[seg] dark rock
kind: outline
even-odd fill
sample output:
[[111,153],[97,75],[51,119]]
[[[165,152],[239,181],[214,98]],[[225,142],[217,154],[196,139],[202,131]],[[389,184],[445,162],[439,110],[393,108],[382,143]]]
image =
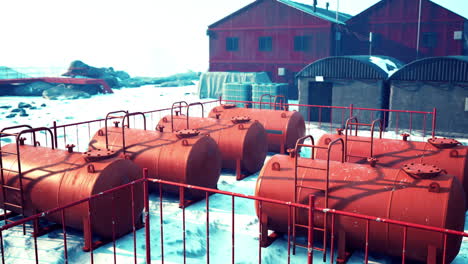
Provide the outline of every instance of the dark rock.
[[43,92],[43,97],[47,99],[54,100],[67,100],[76,99],[89,98],[92,96],[91,95],[85,92],[73,89],[73,87],[67,86],[63,85],[65,84],[60,84]]
[[42,106],[40,107],[46,107],[46,104],[44,103],[40,105]]
[[25,117],[25,116],[29,116],[30,115],[25,112],[21,112],[20,116]]
[[71,63],[67,72],[63,74],[64,76],[79,77],[96,78],[105,80],[111,88],[118,88],[122,87],[119,81],[130,78],[129,74],[123,71],[114,71],[113,67],[105,68],[99,68],[88,65],[82,61],[76,60]]
[[9,105],[3,105],[5,106],[0,106],[0,109],[8,109],[13,107]]
[[56,85],[50,83],[42,82],[38,81],[40,82],[35,82],[27,84],[16,86],[13,90],[13,94],[17,96],[41,96],[43,91],[53,87]]
[[31,106],[32,105],[22,102],[21,101],[18,105],[18,108],[30,108]]
[[28,109],[32,110],[36,110],[39,109],[35,106],[33,106]]
[[11,112],[14,113],[21,112],[22,109],[18,108],[14,108],[16,109],[12,109]]
[[10,114],[5,117],[7,118],[12,118],[16,116],[16,114]]

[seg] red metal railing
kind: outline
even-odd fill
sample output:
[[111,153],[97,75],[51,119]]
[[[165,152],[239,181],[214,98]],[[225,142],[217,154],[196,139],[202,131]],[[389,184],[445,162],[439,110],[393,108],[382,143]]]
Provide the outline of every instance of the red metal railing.
[[[181,190],[190,189],[204,191],[206,195],[205,209],[206,213],[206,262],[210,264],[210,251],[217,245],[210,244],[210,204],[208,198],[210,194],[217,194],[231,197],[231,245],[231,262],[235,263],[235,252],[236,248],[235,239],[235,198],[246,199],[259,202],[259,218],[262,219],[262,213],[261,209],[263,203],[272,203],[285,206],[289,209],[288,220],[290,226],[292,222],[292,209],[299,208],[308,210],[308,223],[309,231],[307,235],[307,263],[312,263],[314,251],[312,250],[314,242],[313,232],[309,232],[314,226],[314,213],[325,213],[331,216],[331,238],[329,251],[330,255],[329,262],[333,263],[335,259],[334,255],[335,249],[334,237],[337,232],[335,224],[337,216],[343,216],[366,221],[366,227],[364,253],[364,263],[368,263],[369,253],[369,244],[370,222],[376,222],[403,227],[403,233],[401,255],[401,262],[406,263],[406,242],[408,238],[410,229],[415,229],[442,234],[445,242],[442,251],[442,263],[445,263],[447,240],[448,235],[468,237],[468,233],[417,224],[341,211],[327,208],[315,207],[314,202],[314,196],[309,197],[308,205],[271,199],[201,187],[155,179],[148,179],[147,169],[144,169],[144,178],[103,192],[67,205],[62,207],[49,210],[0,227],[0,246],[2,257],[2,263],[7,263],[6,254],[9,249],[4,246],[4,232],[22,224],[42,218],[50,214],[61,213],[61,223],[63,231],[64,257],[65,263],[70,262],[67,247],[67,235],[65,211],[71,207],[86,203],[90,206],[92,200],[103,196],[110,195],[124,188],[134,188],[135,184],[144,183],[144,211],[143,215],[145,224],[144,233],[145,240],[144,251],[144,258],[147,263],[151,263],[151,229],[148,188],[149,183],[159,184],[159,210],[154,210],[156,214],[159,213],[160,225],[161,256],[159,260],[164,264],[164,223],[163,219],[164,211],[162,192],[162,185],[178,186]],[[187,260],[186,249],[186,222],[185,207],[182,211],[183,253],[184,264]],[[136,226],[133,222],[133,262],[138,264]],[[287,238],[288,243],[287,250],[287,264],[291,261],[290,247],[291,233],[288,231]],[[34,241],[35,261],[39,264],[38,243],[36,237],[32,237]],[[260,232],[258,250],[259,254],[258,263],[262,263],[262,251],[267,249],[262,249],[260,242],[262,238],[262,232]],[[115,236],[113,236],[113,255],[114,263],[118,262]],[[93,249],[92,246],[89,255],[91,263],[94,263]],[[89,212],[87,222],[91,223],[91,216]],[[259,221],[259,230],[262,230],[262,221]],[[135,215],[133,206],[131,215]],[[125,249],[127,255],[130,249]]]
[[335,128],[344,128],[346,120],[354,115],[361,121],[365,123],[369,123],[374,120],[379,118],[383,121],[384,132],[388,132],[390,128],[398,135],[403,131],[411,133],[418,132],[424,137],[428,135],[434,137],[436,130],[436,115],[437,113],[435,107],[431,112],[425,111],[393,110],[394,109],[379,109],[356,107],[352,104],[349,106],[326,106],[322,105],[288,104],[273,102],[254,102],[246,101],[226,100],[220,99],[220,103],[231,103],[244,104],[263,105],[265,109],[279,109],[298,110],[304,117],[307,123],[307,128],[310,129],[312,124],[316,126],[320,129],[328,129],[331,134]]
[[[394,132],[393,136],[397,136],[403,132],[419,132],[423,137],[430,136],[435,136],[436,130],[436,108],[431,112],[381,109],[359,108],[352,105],[348,106],[325,106],[317,105],[285,104],[281,103],[282,107],[291,110],[297,110],[301,107],[306,110],[306,114],[302,113],[306,120],[311,120],[311,114],[312,110],[318,113],[318,121],[306,121],[306,130],[306,134],[314,134],[313,128],[328,130],[329,133],[333,133],[335,128],[344,128],[347,119],[355,115],[361,123],[370,122],[378,118],[379,113],[382,120],[384,132]],[[93,133],[104,126],[105,119],[99,119],[62,125],[56,122],[49,128],[53,129],[55,136],[55,144],[58,148],[65,149],[67,144],[72,144],[76,145],[79,151],[85,151]],[[171,113],[171,107],[143,112],[147,116],[148,129],[154,129],[161,118]],[[204,106],[203,111],[204,116],[208,115],[207,111],[221,103],[248,103],[259,104],[256,102],[225,100],[220,99],[201,102]],[[131,127],[142,128],[137,126],[142,123],[134,120],[138,117],[133,117],[133,122],[129,122]],[[416,130],[414,115],[423,121]],[[391,130],[388,124],[391,113],[394,126]],[[325,122],[325,110],[329,111],[328,118],[335,117]],[[179,105],[179,113],[183,113],[181,109],[187,107],[184,105]],[[265,104],[271,105],[275,103],[264,102],[260,104]],[[402,125],[402,120],[409,121]]]

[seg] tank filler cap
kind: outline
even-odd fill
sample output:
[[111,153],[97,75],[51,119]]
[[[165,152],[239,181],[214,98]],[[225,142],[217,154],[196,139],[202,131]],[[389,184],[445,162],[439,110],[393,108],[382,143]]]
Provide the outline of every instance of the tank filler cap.
[[246,123],[250,121],[251,120],[250,117],[246,116],[235,116],[231,118],[231,121],[235,124]]
[[436,137],[428,139],[428,142],[437,148],[442,149],[451,148],[461,144],[460,142],[454,139],[446,138],[439,138]]
[[403,165],[403,170],[410,176],[414,178],[421,179],[428,179],[433,178],[439,175],[442,171],[439,167],[422,163],[423,164],[417,163],[409,163],[411,164],[407,164]]
[[118,153],[113,150],[105,149],[93,149],[85,152],[83,154],[84,159],[88,162],[102,160],[114,157]]
[[193,129],[184,129],[182,130],[176,131],[175,133],[178,138],[188,138],[196,136],[200,134],[200,131]]
[[235,108],[236,106],[236,104],[222,104],[221,106],[225,109]]

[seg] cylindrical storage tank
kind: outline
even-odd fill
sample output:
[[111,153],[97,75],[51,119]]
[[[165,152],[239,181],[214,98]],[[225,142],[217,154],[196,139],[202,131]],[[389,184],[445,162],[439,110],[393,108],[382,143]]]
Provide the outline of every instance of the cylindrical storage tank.
[[[189,128],[198,130],[203,134],[209,134],[216,142],[221,152],[222,158],[222,168],[224,168],[236,170],[239,162],[239,169],[250,174],[259,171],[262,167],[267,154],[267,135],[263,126],[258,122],[252,121],[247,117],[235,117],[230,120],[210,118],[189,117]],[[187,128],[187,116],[173,116],[169,115],[162,118],[158,123],[158,127],[163,127],[167,131],[171,131],[172,127],[175,131]]]
[[268,135],[268,151],[284,153],[289,148],[294,148],[297,139],[305,135],[305,124],[304,119],[301,114],[295,111],[271,110],[243,108],[235,107],[235,105],[223,105],[215,107],[210,111],[209,116],[213,118],[219,117],[221,119],[231,119],[237,116],[247,116],[254,120],[259,121],[264,127]]
[[[20,145],[20,163],[22,175],[24,201],[23,206],[25,215],[28,216],[51,209],[64,206],[99,193],[128,183],[137,179],[141,178],[141,169],[131,161],[119,158],[107,158],[100,160],[88,162],[90,157],[98,156],[87,152],[86,157],[81,153],[71,153],[67,151],[27,145]],[[131,186],[117,191],[112,195],[107,195],[94,199],[90,203],[92,234],[112,239],[112,210],[115,218],[115,235],[119,237],[133,231],[132,218],[132,199]],[[12,171],[4,171],[5,184],[19,189],[18,164],[17,155],[8,153],[16,153],[16,144],[10,144],[2,147],[2,157],[3,167]],[[88,220],[88,202],[65,209],[65,222],[67,226],[82,230],[84,222]],[[135,223],[141,223],[140,218],[144,206],[142,183],[134,186]],[[20,192],[4,188],[7,203],[21,205],[21,197]],[[49,220],[58,223],[62,223],[61,212],[45,216]],[[7,205],[5,209],[22,214],[22,209]],[[0,195],[1,204],[4,205],[3,195]],[[106,156],[108,153],[97,153],[101,156]]]
[[[328,208],[372,216],[461,231],[464,227],[465,205],[463,189],[455,176],[441,175],[431,179],[412,178],[404,170],[330,161]],[[257,181],[255,194],[261,197],[294,202],[294,181],[295,159],[285,155],[274,155],[261,170]],[[315,195],[315,206],[325,207],[324,192],[310,188],[325,188],[327,160],[298,158],[298,202],[308,204],[309,195]],[[403,232],[403,227],[371,221],[369,236],[369,250],[382,253],[386,255],[401,257]],[[442,234],[408,228],[406,250],[406,258],[425,262],[429,246],[436,246],[439,258],[442,253],[444,238]],[[346,245],[363,249],[365,243],[366,221],[359,218],[343,217],[336,215],[335,232],[337,237],[339,229],[346,233]],[[267,224],[268,229],[280,232],[288,232],[288,207],[264,202],[262,202],[262,219],[268,219]],[[449,235],[447,243],[447,260],[449,264],[458,253],[463,238]],[[297,224],[307,225],[307,210],[298,210]],[[314,222],[317,227],[323,226],[323,213],[315,212]],[[257,203],[257,216],[259,208]],[[330,231],[330,219],[328,225]]]
[[[180,138],[174,133],[125,128],[124,135],[121,127],[108,127],[108,149],[116,151],[123,155],[122,149],[123,145],[122,134],[125,138],[125,157],[132,160],[142,168],[147,168],[149,177],[186,184],[200,186],[210,188],[217,188],[217,182],[220,176],[221,164],[221,154],[216,143],[210,136],[204,135],[196,135],[190,136],[189,132],[186,138]],[[106,149],[106,142],[105,129],[102,128],[96,132],[89,144],[89,149]],[[205,192],[191,189],[185,189],[185,195],[188,200],[196,200],[205,198]],[[175,194],[179,194],[179,188],[175,186],[164,185],[164,190],[168,191]]]
[[[438,138],[430,139],[426,142],[411,141],[392,139],[378,138],[374,137],[372,151],[374,156],[377,160],[377,165],[386,167],[399,168],[408,163],[422,163],[434,165],[444,170],[450,175],[456,176],[462,184],[468,201],[468,169],[468,147],[463,146],[453,139]],[[346,150],[348,162],[361,163],[366,163],[371,151],[371,137],[351,136],[348,135],[347,146]],[[319,140],[317,145],[322,146],[326,146],[332,141],[338,138],[345,140],[345,135],[331,134],[324,134]],[[341,160],[341,151],[336,148],[331,148],[330,160]],[[316,149],[316,158],[321,159],[326,159],[328,154],[326,150],[322,149]]]

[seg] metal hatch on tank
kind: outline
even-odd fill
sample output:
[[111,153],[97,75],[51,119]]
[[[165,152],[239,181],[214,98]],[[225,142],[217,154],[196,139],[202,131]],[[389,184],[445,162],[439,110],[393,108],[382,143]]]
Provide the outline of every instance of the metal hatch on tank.
[[[146,130],[146,119],[144,114],[140,112],[132,113],[125,111],[115,111],[107,114],[104,128],[99,129],[94,135],[89,144],[89,149],[107,149],[116,151],[121,156],[131,160],[141,167],[148,169],[149,177],[159,179],[216,189],[221,169],[221,155],[216,143],[209,135],[199,135],[199,131],[191,130],[184,130],[175,133]],[[171,193],[180,195],[180,207],[186,206],[195,201],[205,198],[205,192],[191,189],[187,189],[183,193],[179,193],[179,187],[164,185],[163,190]],[[144,129],[135,129],[129,127],[130,116],[142,116],[144,124]],[[120,121],[114,121],[115,127],[108,127],[108,121],[113,118],[123,119],[123,125],[119,127]],[[154,191],[155,185],[149,185]],[[119,116],[112,116],[119,113]]]
[[[196,129],[202,134],[207,134],[215,140],[221,152],[222,158],[222,168],[236,170],[237,181],[250,174],[255,173],[261,169],[267,154],[267,135],[262,125],[258,121],[253,121],[247,116],[238,116],[234,117],[230,120],[215,118],[203,118],[203,104],[199,103],[194,103],[188,104],[185,102],[178,102],[173,104],[170,115],[165,116],[158,122],[157,129],[162,132],[165,128],[168,131],[174,132],[185,129]],[[187,110],[185,115],[173,114],[174,106],[178,103],[184,103]],[[202,117],[195,117],[189,116],[191,106],[200,105],[202,112]]]
[[286,106],[282,106],[280,110],[255,109],[249,108],[242,108],[238,107],[234,104],[223,104],[223,105],[215,107],[209,112],[209,117],[213,118],[228,119],[238,116],[248,116],[253,120],[258,120],[264,127],[268,135],[268,150],[274,152],[285,153],[286,149],[294,147],[296,140],[304,135],[305,131],[305,123],[304,119],[300,113],[296,111],[288,111]]
[[[16,126],[3,129],[0,133],[0,137],[10,136],[15,138],[15,142],[1,147],[1,168],[2,176],[0,202],[4,209],[27,216],[66,205],[116,187],[129,183],[142,177],[141,169],[131,161],[115,157],[111,152],[105,155],[99,154],[73,152],[73,145],[68,146],[68,151],[55,149],[52,131],[47,128],[32,128],[28,126]],[[113,197],[105,196],[68,208],[64,211],[65,225],[74,228],[84,231],[85,242],[84,251],[101,245],[103,241],[93,242],[89,234],[96,235],[105,241],[111,240],[114,236],[118,238],[132,231],[134,222],[138,226],[142,225],[141,218],[143,206],[142,184],[136,184],[133,198],[130,186],[117,191]],[[41,147],[36,140],[37,131],[45,131],[50,134],[52,147]],[[46,214],[45,219],[57,223],[62,223],[62,217],[61,213]],[[23,135],[32,133],[33,145],[26,145]],[[34,235],[41,235],[45,229],[40,229],[35,225]],[[24,129],[17,133],[5,132],[15,129]],[[132,220],[132,201],[134,205],[135,218]],[[115,220],[114,233],[110,227]],[[113,215],[108,213],[111,207],[114,211]],[[88,223],[88,210],[92,220]]]
[[[262,197],[307,204],[309,195],[315,195],[315,206],[326,208],[448,229],[463,231],[465,216],[465,203],[463,189],[456,177],[440,173],[429,178],[419,178],[418,174],[412,174],[410,168],[399,169],[380,167],[372,167],[366,164],[345,163],[341,161],[321,160],[315,159],[314,155],[309,158],[300,158],[297,152],[299,147],[323,148],[328,152],[336,145],[344,141],[338,137],[326,147],[314,145],[312,136],[307,136],[312,139],[312,145],[298,143],[290,155],[274,155],[266,164],[259,174],[256,186],[255,195]],[[444,234],[409,228],[407,232],[406,245],[406,258],[418,261],[424,261],[435,255],[437,263],[441,262],[442,249],[444,244]],[[403,231],[401,227],[381,222],[370,222],[369,243],[369,251],[381,253],[391,256],[401,257]],[[338,244],[343,243],[343,247],[338,252],[338,258],[342,260],[346,258],[346,251],[365,246],[366,220],[335,215],[334,235]],[[268,237],[267,230],[288,233],[288,207],[264,202],[262,208],[263,239]],[[307,225],[308,218],[306,210],[293,210],[295,221],[291,222],[294,247],[296,243],[296,235],[306,231],[302,226]],[[461,236],[447,236],[446,260],[449,264],[458,253],[461,245]],[[314,213],[314,226],[322,229],[325,246],[331,227],[329,216],[325,217],[322,211]],[[260,215],[258,202],[256,202],[257,215]],[[269,241],[264,240],[262,244],[267,245]]]
[[[390,139],[382,138],[382,121],[379,119],[373,121],[372,124],[360,124],[355,116],[346,121],[345,130],[338,129],[336,134],[324,134],[318,141],[318,146],[326,146],[328,143],[337,138],[343,138],[345,145],[345,158],[347,162],[362,163],[367,163],[368,159],[380,166],[395,168],[401,168],[404,164],[417,163],[422,163],[435,166],[445,171],[450,175],[456,176],[463,186],[466,195],[464,199],[468,200],[468,166],[468,147],[461,145],[461,143],[453,139],[443,138],[429,138],[427,142],[411,141],[408,140],[409,134],[404,133],[401,140],[397,139]],[[363,126],[370,127],[371,137],[358,136],[358,129]],[[321,149],[315,149],[317,159],[326,159],[327,153]],[[330,157],[331,160],[340,160],[340,151],[332,150]],[[377,125],[378,123],[380,129],[378,138],[374,134]]]

